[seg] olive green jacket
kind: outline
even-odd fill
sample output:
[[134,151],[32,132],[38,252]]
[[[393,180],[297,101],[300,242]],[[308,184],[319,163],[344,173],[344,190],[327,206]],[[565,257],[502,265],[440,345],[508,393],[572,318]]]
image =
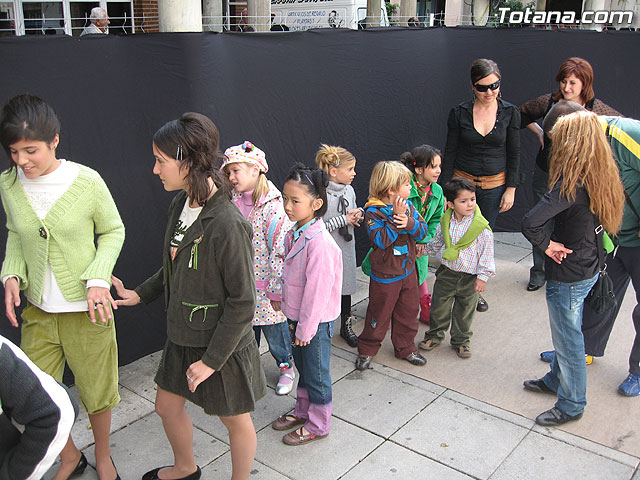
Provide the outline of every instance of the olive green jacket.
[[169,209],[169,218],[164,240],[162,268],[135,289],[144,303],[149,303],[164,293],[167,316],[168,339],[177,345],[208,348],[201,361],[217,371],[222,367],[232,353],[243,348],[253,341],[252,321],[255,307],[255,285],[253,267],[252,230],[250,225],[221,189],[207,201],[196,221],[187,230],[172,262],[170,255],[170,240],[187,198],[183,190],[175,197]]

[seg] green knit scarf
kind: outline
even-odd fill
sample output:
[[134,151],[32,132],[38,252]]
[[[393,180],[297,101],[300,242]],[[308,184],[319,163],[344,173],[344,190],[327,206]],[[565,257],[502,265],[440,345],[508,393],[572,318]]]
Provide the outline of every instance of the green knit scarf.
[[468,229],[456,244],[452,246],[449,229],[451,217],[453,213],[453,209],[449,208],[443,215],[441,219],[441,228],[446,248],[443,254],[443,260],[455,261],[458,258],[459,250],[469,247],[485,228],[490,229],[489,223],[482,215],[477,204],[474,217]]

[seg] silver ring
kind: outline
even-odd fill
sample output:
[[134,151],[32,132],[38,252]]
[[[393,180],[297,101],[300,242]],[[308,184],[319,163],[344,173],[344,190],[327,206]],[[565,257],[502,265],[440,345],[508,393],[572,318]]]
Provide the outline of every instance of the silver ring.
[[193,379],[191,377],[187,376],[188,381],[192,383],[193,383]]

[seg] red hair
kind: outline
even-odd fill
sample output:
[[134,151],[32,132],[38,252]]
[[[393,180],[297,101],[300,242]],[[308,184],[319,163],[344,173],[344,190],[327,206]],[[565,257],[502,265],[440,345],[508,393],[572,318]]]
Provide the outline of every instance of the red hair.
[[[588,61],[579,57],[570,57],[561,64],[555,79],[558,83],[573,74],[582,82],[582,90],[580,94],[581,101],[585,104],[595,97],[593,86],[593,78],[594,76],[592,67]],[[562,94],[559,89],[553,96],[554,100],[558,100],[562,99]]]

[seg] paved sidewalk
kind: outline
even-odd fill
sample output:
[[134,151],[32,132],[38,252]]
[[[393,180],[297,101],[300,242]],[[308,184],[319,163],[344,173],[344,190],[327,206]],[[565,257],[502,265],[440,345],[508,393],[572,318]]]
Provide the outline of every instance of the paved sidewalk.
[[[277,417],[292,410],[295,402],[294,396],[278,397],[273,390],[279,373],[269,352],[263,353],[262,361],[270,388],[267,396],[259,402],[253,417],[258,436],[258,448],[251,479],[328,479],[368,480],[375,479],[480,479],[503,480],[523,479],[640,480],[639,456],[631,446],[632,454],[623,452],[624,440],[614,444],[615,448],[589,440],[590,434],[576,435],[560,429],[539,427],[533,422],[534,415],[517,415],[518,408],[498,408],[497,404],[522,403],[521,381],[509,378],[505,384],[488,383],[497,400],[480,401],[472,388],[466,392],[470,379],[456,385],[460,365],[473,376],[472,365],[481,366],[482,351],[467,362],[456,358],[452,350],[444,347],[428,354],[429,362],[426,367],[414,367],[401,360],[394,359],[388,343],[384,344],[370,371],[361,372],[354,369],[355,351],[335,337],[331,366],[334,389],[334,408],[331,434],[326,438],[301,447],[287,447],[281,440],[284,432],[274,431],[270,425]],[[122,403],[114,410],[111,441],[113,457],[123,480],[139,479],[143,473],[157,466],[172,464],[173,457],[159,418],[153,411],[155,388],[153,378],[160,355],[159,351],[120,369]],[[202,467],[204,479],[230,479],[231,462],[226,431],[219,419],[205,415],[199,408],[189,404],[188,409],[194,423],[194,444],[197,463]],[[518,234],[496,234],[496,253],[505,277],[512,270],[519,279],[528,267],[527,245]],[[92,435],[88,427],[87,415],[83,413],[74,427],[73,437],[94,465]],[[634,413],[626,418],[629,437],[637,437],[639,399],[622,399]],[[355,312],[361,316],[366,309],[366,281],[359,279],[360,291],[354,296]],[[539,307],[528,310],[531,318],[541,315],[544,297],[523,296],[524,302],[534,302]],[[491,311],[496,310],[503,291],[497,282],[489,302]],[[476,343],[482,344],[482,322],[492,317],[480,313],[474,321],[479,323]],[[540,396],[526,393],[524,403],[532,399],[534,411],[539,411]],[[533,358],[529,367],[544,373],[545,365]],[[586,414],[582,422],[609,423],[609,418],[588,418]],[[620,346],[623,359],[630,345],[626,334]],[[526,338],[517,340],[525,345],[538,341],[544,344],[549,340]],[[95,471],[89,467],[81,479],[97,479]],[[595,409],[601,398],[589,398]],[[535,345],[523,358],[533,357]],[[552,405],[553,398],[545,395],[544,401]],[[421,378],[430,375],[438,378],[431,381]],[[625,364],[616,368],[624,374]]]

